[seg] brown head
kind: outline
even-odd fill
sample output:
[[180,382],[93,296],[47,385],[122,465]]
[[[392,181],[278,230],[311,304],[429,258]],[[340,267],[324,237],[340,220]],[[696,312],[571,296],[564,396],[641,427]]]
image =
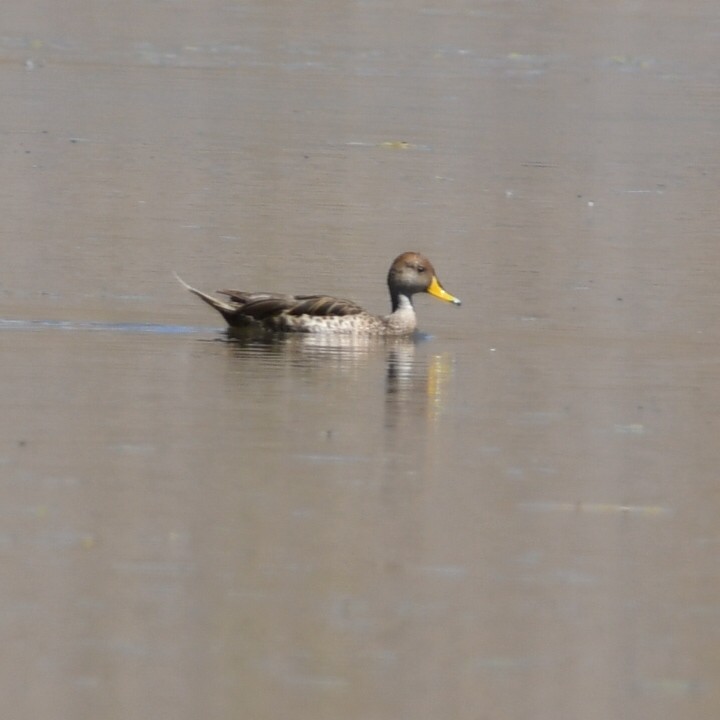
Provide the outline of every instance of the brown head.
[[413,294],[421,292],[426,292],[442,300],[460,305],[461,301],[444,290],[441,285],[429,260],[422,254],[415,252],[405,252],[396,258],[390,268],[387,280],[391,296],[393,312],[400,306],[400,297],[403,296],[410,301]]

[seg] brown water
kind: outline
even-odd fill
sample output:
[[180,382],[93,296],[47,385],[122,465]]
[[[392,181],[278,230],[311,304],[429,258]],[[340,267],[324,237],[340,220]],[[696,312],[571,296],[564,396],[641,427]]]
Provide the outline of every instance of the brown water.
[[[716,2],[304,2],[8,2],[3,5],[0,38],[1,121],[0,420],[0,693],[7,718],[161,718],[606,720],[610,718],[715,720],[720,714],[720,372],[718,200],[720,196],[720,10]],[[425,339],[371,342],[296,337],[228,343],[219,317],[177,286],[172,269],[197,286],[338,293],[381,313],[387,306],[384,276],[391,258],[410,248],[430,255],[446,288],[465,301],[460,310],[424,297],[417,302]]]

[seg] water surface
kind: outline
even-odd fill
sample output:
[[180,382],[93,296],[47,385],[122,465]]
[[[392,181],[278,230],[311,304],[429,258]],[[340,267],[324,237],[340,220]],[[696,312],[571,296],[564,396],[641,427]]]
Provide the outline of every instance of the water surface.
[[[72,0],[64,3],[6,3],[0,44],[2,261],[0,268],[0,487],[2,571],[0,684],[8,716],[34,718],[468,718],[603,720],[611,717],[717,719],[719,598],[717,467],[720,268],[716,233],[720,167],[719,12],[715,3],[389,3],[136,2],[106,5]],[[430,255],[447,290],[463,298],[462,309],[419,297],[422,337],[404,340],[297,337],[228,339],[214,313],[175,283],[173,270],[198,287],[336,293],[383,313],[389,304],[383,280],[393,256],[413,248]]]

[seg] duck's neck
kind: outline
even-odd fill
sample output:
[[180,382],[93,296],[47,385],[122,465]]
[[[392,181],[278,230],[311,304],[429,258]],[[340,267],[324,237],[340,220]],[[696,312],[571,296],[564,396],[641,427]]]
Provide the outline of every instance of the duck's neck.
[[414,308],[410,297],[401,293],[395,293],[391,292],[392,313],[401,312],[409,312],[414,314]]
[[410,333],[414,331],[417,323],[414,308],[410,297],[402,294],[392,294],[392,313],[385,319],[392,333],[401,334]]

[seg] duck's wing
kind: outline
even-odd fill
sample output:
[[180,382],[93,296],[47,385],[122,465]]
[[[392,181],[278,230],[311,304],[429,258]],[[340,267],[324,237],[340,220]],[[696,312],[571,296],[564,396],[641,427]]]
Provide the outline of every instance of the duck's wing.
[[365,310],[352,301],[323,295],[302,295],[298,296],[263,292],[248,292],[232,290],[217,291],[229,299],[223,300],[216,298],[189,285],[175,273],[175,277],[188,290],[219,312],[232,327],[264,327],[274,329],[285,329],[283,318],[290,316],[336,317],[361,314]]
[[314,317],[331,317],[356,315],[364,312],[363,308],[349,300],[321,295],[301,295],[297,296],[269,293],[252,293],[229,290],[222,290],[218,293],[228,296],[237,309],[238,313],[260,322],[282,315],[289,315],[293,316],[308,315]]

